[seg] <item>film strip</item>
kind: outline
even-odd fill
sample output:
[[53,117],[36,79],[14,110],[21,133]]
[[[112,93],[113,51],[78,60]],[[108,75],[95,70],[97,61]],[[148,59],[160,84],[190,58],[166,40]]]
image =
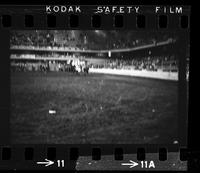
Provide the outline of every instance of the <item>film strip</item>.
[[[64,28],[71,29],[75,29],[79,28],[88,29],[124,29],[128,28],[137,29],[189,29],[189,14],[186,8],[185,10],[185,14],[179,14],[178,12],[183,10],[182,7],[159,7],[161,6],[154,7],[155,9],[151,6],[144,8],[141,14],[128,14],[124,14],[125,12],[124,10],[122,14],[118,14],[120,11],[114,13],[110,12],[111,14],[101,12],[92,12],[95,14],[89,14],[88,9],[84,8],[86,14],[73,14],[64,15],[58,14],[63,6],[54,6],[50,9],[51,5],[46,7],[46,12],[42,15],[35,12],[35,14],[18,14],[17,16],[12,14],[1,14],[2,16],[1,28],[19,29],[17,28],[24,29],[44,28],[53,29],[57,28],[60,29]],[[172,15],[177,11],[178,14],[175,16]],[[124,9],[126,6],[120,6]],[[139,10],[139,5],[138,7],[134,7]],[[112,8],[117,8],[117,5]],[[52,9],[54,9],[54,13],[53,14]],[[157,10],[162,12],[155,12]],[[161,11],[168,11],[165,13]],[[90,7],[94,9],[96,7]],[[23,8],[22,8],[18,10],[23,10]],[[171,12],[173,14],[167,14]],[[159,9],[164,8],[161,10]]]
[[[123,153],[123,148],[114,148],[113,152],[109,152],[109,154],[114,153],[110,156],[106,156],[106,152],[104,150],[105,155],[100,153],[102,153],[101,147],[91,148],[84,151],[86,152],[80,151],[82,147],[76,148],[67,148],[61,147],[55,146],[57,147],[46,147],[45,150],[42,150],[37,147],[13,148],[6,147],[2,148],[2,167],[6,168],[7,163],[9,163],[10,169],[46,169],[46,167],[56,169],[56,168],[60,169],[75,170],[100,170],[99,168],[96,168],[96,165],[100,167],[104,165],[108,167],[100,169],[103,170],[128,170],[132,167],[136,167],[136,170],[163,170],[164,165],[168,165],[168,170],[170,166],[179,169],[186,168],[184,164],[188,159],[186,150],[181,148],[179,157],[176,153],[167,153],[167,148],[162,148],[158,149],[157,153],[145,153],[144,148],[138,148],[136,154],[132,154],[128,155]],[[110,165],[110,168],[104,163],[104,159],[111,162],[114,165]],[[18,159],[21,159],[19,165],[15,165],[14,162],[17,162]],[[174,157],[178,157],[180,159],[179,164]],[[82,154],[92,155],[86,157],[82,156]],[[125,159],[126,160],[131,158],[132,160],[126,163]],[[42,159],[38,156],[43,156],[47,159]],[[61,154],[62,151],[65,151],[65,153]],[[24,162],[27,165],[23,165]],[[148,160],[151,158],[153,160]],[[36,159],[40,159],[39,161]]]
[[4,89],[2,93],[4,99],[1,103],[0,110],[2,115],[1,119],[0,164],[0,169],[29,169],[44,170],[48,169],[65,170],[182,170],[188,170],[188,160],[189,156],[187,147],[188,99],[190,44],[190,6],[173,6],[139,5],[135,6],[123,5],[47,5],[45,6],[0,6],[0,45],[2,49],[2,58],[1,77],[5,79],[2,85]]

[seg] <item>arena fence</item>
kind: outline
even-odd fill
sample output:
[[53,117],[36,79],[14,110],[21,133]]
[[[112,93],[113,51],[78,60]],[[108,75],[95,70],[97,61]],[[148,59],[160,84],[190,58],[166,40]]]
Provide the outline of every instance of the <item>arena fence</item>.
[[143,77],[159,79],[169,80],[178,81],[178,72],[164,72],[160,70],[161,71],[154,71],[140,70],[136,70],[120,69],[114,69],[98,68],[90,68],[89,71],[91,73],[99,73],[108,74],[121,75],[132,76],[139,77]]

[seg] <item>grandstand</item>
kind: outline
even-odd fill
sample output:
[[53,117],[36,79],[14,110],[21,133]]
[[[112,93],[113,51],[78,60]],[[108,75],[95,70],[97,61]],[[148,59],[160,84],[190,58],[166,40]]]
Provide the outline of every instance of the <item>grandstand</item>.
[[[90,36],[95,33],[99,36],[105,37],[106,33],[102,34],[102,31],[92,31],[88,32],[74,31],[36,31],[13,32],[11,38],[11,51],[15,53],[11,53],[11,67],[19,65],[21,66],[25,63],[29,63],[29,61],[35,61],[35,63],[30,63],[39,66],[42,64],[45,66],[53,61],[55,65],[60,66],[60,64],[69,65],[70,60],[76,64],[80,62],[84,62],[91,68],[90,72],[97,73],[106,73],[138,76],[149,77],[171,80],[178,80],[178,61],[172,52],[172,55],[163,53],[164,51],[158,55],[154,55],[155,49],[170,49],[172,45],[176,42],[176,39],[171,37],[165,37],[159,40],[156,40],[151,37],[145,40],[139,39],[131,40],[130,37],[127,41],[123,36],[123,38],[111,41],[105,44],[97,42],[94,38],[92,42]],[[135,51],[141,51],[142,49],[144,52],[148,51],[148,54],[143,55],[143,57],[134,54]],[[112,70],[107,69],[121,69],[117,73]],[[105,46],[100,50],[94,48],[101,47]],[[128,36],[131,37],[134,33],[129,33]],[[130,69],[124,73],[123,69]],[[108,38],[102,42],[105,43]],[[51,68],[55,70],[60,68]],[[92,49],[88,48],[93,45]],[[31,68],[27,69],[31,71]],[[140,72],[136,71],[140,69]],[[112,32],[108,34],[113,34]]]
[[[36,30],[34,31],[15,31],[11,32],[10,40],[11,90],[11,129],[12,143],[54,143],[58,144],[65,143],[166,143],[173,143],[177,138],[177,126],[176,122],[177,116],[178,94],[178,70],[179,62],[176,54],[175,45],[178,39],[177,35],[173,33],[154,32],[149,33],[130,31],[109,31],[99,30],[89,31],[71,30],[67,31],[49,30]],[[50,115],[48,110],[54,110],[56,115]],[[167,128],[170,122],[171,128]]]

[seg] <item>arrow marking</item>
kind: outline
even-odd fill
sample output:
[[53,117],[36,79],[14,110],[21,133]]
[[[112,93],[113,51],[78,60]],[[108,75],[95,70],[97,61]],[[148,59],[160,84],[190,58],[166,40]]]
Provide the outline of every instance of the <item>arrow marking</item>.
[[47,162],[37,162],[37,164],[45,164],[45,167],[49,166],[53,164],[54,164],[54,162],[50,160],[46,159],[44,160]]
[[123,163],[120,165],[129,166],[131,166],[128,168],[132,168],[140,164],[138,164],[138,163],[131,160],[130,161],[129,159],[130,163]]

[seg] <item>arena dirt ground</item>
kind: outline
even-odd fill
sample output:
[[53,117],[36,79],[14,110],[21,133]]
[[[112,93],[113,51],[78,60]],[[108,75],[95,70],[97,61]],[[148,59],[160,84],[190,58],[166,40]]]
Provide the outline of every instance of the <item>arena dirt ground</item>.
[[[86,144],[109,144],[113,143],[118,144],[143,144],[147,143],[151,144],[168,143],[172,144],[177,138],[177,131],[178,125],[177,120],[178,82],[170,81],[131,77],[100,74],[77,75],[64,72],[15,72],[11,74],[11,114],[10,119],[11,139],[11,143],[18,144]],[[49,110],[55,110],[56,114],[49,114]]]

